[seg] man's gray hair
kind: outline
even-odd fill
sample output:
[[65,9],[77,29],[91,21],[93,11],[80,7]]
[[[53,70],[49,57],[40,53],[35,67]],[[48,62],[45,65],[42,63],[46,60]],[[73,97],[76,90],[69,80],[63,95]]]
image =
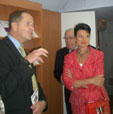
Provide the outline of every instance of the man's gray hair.
[[64,38],[65,37],[67,32],[69,31],[73,31],[74,33],[74,29],[72,28],[70,28],[66,30],[64,34]]

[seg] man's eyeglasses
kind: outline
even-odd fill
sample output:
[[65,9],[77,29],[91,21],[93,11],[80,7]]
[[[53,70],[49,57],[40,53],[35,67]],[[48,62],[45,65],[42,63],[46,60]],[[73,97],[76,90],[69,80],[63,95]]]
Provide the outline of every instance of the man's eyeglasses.
[[74,37],[75,36],[66,37],[65,35],[64,39],[73,39]]

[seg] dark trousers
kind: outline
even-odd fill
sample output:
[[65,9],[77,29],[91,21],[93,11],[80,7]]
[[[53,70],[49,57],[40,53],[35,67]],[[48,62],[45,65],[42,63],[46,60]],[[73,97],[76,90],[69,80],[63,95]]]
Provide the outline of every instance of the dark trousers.
[[71,105],[69,102],[70,92],[70,91],[65,88],[64,93],[65,91],[65,100],[67,112],[67,114],[72,114]]
[[110,104],[111,114],[113,114],[113,95],[109,95],[110,100]]

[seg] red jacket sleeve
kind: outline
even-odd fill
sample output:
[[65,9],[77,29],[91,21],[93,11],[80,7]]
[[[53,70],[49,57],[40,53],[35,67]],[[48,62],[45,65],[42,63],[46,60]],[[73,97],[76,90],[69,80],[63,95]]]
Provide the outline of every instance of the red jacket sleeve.
[[95,68],[94,72],[94,76],[99,75],[104,75],[104,53],[99,51],[100,52],[94,53],[96,54],[95,59],[94,70]]
[[67,75],[68,70],[72,70],[70,69],[72,57],[68,55],[71,55],[69,54],[65,56],[64,60],[63,73],[63,77],[62,78],[67,89],[72,90],[73,88],[73,84],[75,80],[71,78]]

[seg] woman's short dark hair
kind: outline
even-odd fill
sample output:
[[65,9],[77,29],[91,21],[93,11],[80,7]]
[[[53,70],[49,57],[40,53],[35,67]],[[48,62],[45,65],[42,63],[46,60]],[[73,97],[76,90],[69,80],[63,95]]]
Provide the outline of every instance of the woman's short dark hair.
[[80,30],[84,30],[87,31],[90,35],[91,30],[90,26],[84,23],[81,23],[77,24],[74,28],[74,35],[77,36],[77,32]]

